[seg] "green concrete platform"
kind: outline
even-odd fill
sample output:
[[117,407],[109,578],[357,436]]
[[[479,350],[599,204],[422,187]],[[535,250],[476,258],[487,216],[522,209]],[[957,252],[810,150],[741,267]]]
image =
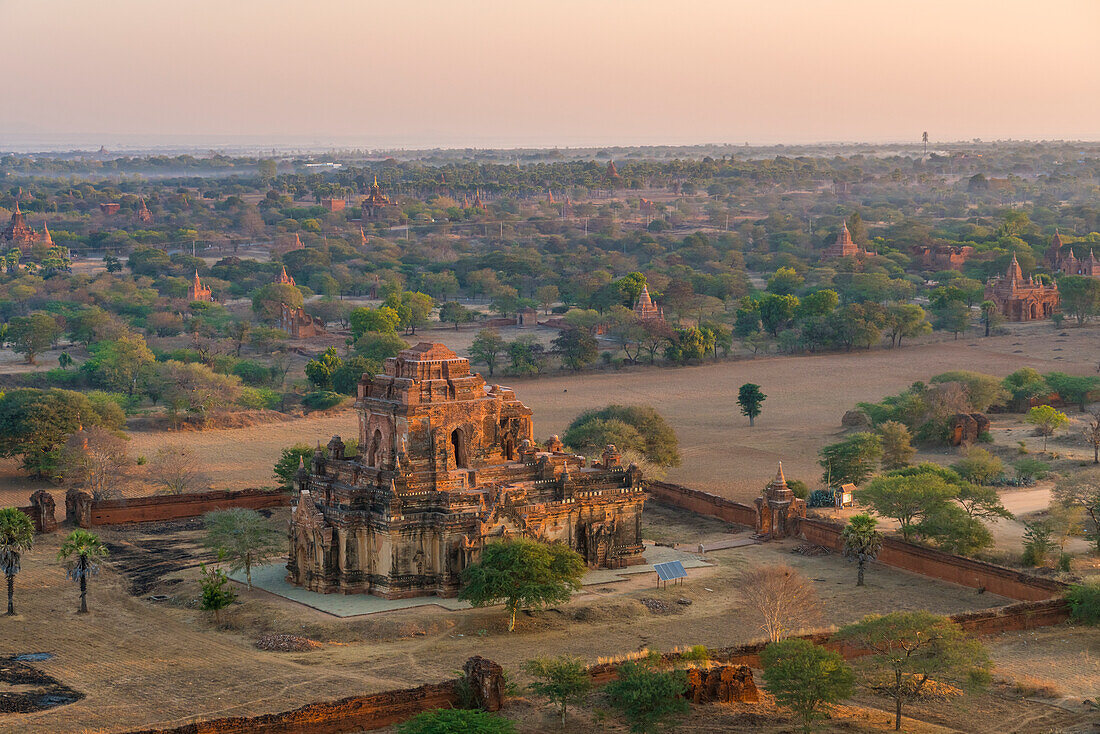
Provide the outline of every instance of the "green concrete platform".
[[[262,590],[338,617],[347,617],[379,613],[432,605],[453,611],[471,608],[469,604],[454,598],[444,598],[432,596],[390,600],[366,594],[322,594],[297,587],[285,581],[286,571],[284,563],[254,567],[252,571],[253,586]],[[625,581],[627,576],[654,572],[653,564],[680,560],[686,569],[699,568],[711,565],[697,554],[667,547],[646,544],[643,556],[647,564],[618,569],[604,569],[589,571],[582,580],[583,586],[602,585]],[[234,581],[244,583],[244,572],[229,573]]]

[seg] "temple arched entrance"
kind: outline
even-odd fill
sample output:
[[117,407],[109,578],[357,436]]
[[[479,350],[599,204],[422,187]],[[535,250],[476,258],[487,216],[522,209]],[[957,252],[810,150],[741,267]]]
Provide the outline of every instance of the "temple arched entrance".
[[461,428],[457,428],[451,433],[450,440],[456,468],[461,469],[469,468],[469,462],[467,448],[464,434]]
[[380,429],[376,429],[370,441],[367,456],[367,465],[376,468],[382,468],[379,466],[381,459],[382,433]]

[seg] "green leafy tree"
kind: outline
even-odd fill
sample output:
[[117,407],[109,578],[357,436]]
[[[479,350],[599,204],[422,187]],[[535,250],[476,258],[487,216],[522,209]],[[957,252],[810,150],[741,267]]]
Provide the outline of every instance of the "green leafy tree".
[[956,503],[941,503],[926,511],[915,529],[923,539],[931,541],[948,552],[963,555],[969,555],[993,545],[993,538],[989,531],[981,521],[970,515]]
[[269,283],[259,288],[252,297],[252,308],[260,319],[268,324],[279,320],[281,304],[286,304],[289,308],[294,309],[301,307],[305,301],[302,293],[296,286],[285,283]]
[[318,390],[331,390],[333,385],[333,374],[342,366],[343,362],[338,355],[335,347],[329,347],[321,354],[307,362],[304,369],[307,378]]
[[1027,414],[1025,420],[1034,426],[1037,433],[1043,437],[1043,450],[1045,454],[1047,447],[1047,439],[1059,429],[1068,424],[1069,420],[1065,413],[1057,410],[1049,405],[1034,406]]
[[[681,461],[676,434],[664,418],[653,407],[636,405],[628,406],[614,404],[598,409],[586,411],[572,421],[563,435],[564,444],[579,450],[589,450],[593,453],[599,453],[609,443],[613,443],[622,450],[632,449],[641,452],[647,461],[661,467],[678,467]],[[635,435],[641,439],[640,445]]]
[[57,477],[60,447],[66,438],[81,427],[100,426],[117,429],[122,427],[112,422],[114,418],[96,407],[87,395],[78,392],[56,389],[41,390],[25,388],[6,391],[0,397],[0,456],[22,456],[24,469],[34,477]]
[[951,684],[972,685],[987,680],[990,665],[987,653],[981,644],[967,635],[959,626],[945,617],[923,611],[896,612],[881,616],[871,615],[858,622],[843,627],[833,639],[863,649],[867,654],[857,659],[865,683],[873,693],[893,700],[895,706],[895,730],[901,730],[903,703],[919,700],[930,682]]
[[358,384],[364,374],[374,375],[381,371],[381,363],[359,356],[352,356],[342,361],[340,365],[332,372],[331,381],[333,390],[341,394],[353,396],[357,394]]
[[915,304],[902,303],[889,306],[887,312],[886,330],[891,339],[891,346],[901,346],[904,338],[913,338],[931,332],[932,326],[927,320],[927,315],[923,308]]
[[461,709],[438,709],[421,713],[398,726],[397,730],[398,734],[516,734],[515,725],[509,720],[484,711]]
[[964,454],[962,459],[951,467],[963,480],[980,485],[987,485],[995,482],[1003,476],[1004,470],[1003,461],[986,450],[978,447],[970,447]]
[[562,656],[554,658],[539,658],[527,661],[522,666],[524,671],[536,679],[528,686],[534,694],[544,697],[559,707],[562,726],[566,724],[567,707],[581,703],[592,688],[592,682],[584,663],[580,658],[569,656]]
[[770,293],[760,299],[759,304],[760,319],[764,329],[770,333],[773,337],[777,337],[779,332],[787,327],[791,322],[799,305],[799,299],[792,295],[781,295]]
[[29,316],[14,317],[8,322],[7,339],[12,345],[13,351],[24,354],[29,364],[36,364],[35,358],[48,349],[63,333],[55,318],[45,313],[36,313]]
[[596,361],[598,353],[598,347],[595,337],[586,331],[579,329],[569,329],[564,331],[552,341],[552,345],[559,354],[564,365],[576,371],[580,370]]
[[781,267],[768,279],[766,288],[767,292],[780,295],[792,295],[797,293],[806,280],[791,267]]
[[256,510],[237,507],[224,510],[218,510],[206,513],[203,518],[206,535],[203,542],[228,562],[232,571],[245,570],[248,589],[252,589],[251,572],[253,566],[261,564],[282,550],[284,535],[278,531]]
[[1013,515],[1004,507],[995,488],[966,482],[959,482],[955,499],[970,518],[995,521],[1001,518],[1012,519]]
[[759,385],[752,383],[745,383],[739,389],[737,401],[740,407],[741,413],[749,418],[751,428],[754,424],[755,417],[759,416],[762,410],[762,405],[767,396],[762,391]]
[[551,306],[559,300],[560,296],[559,290],[556,285],[547,285],[539,287],[536,291],[536,299],[541,307],[544,309],[544,313],[548,314]]
[[380,364],[390,357],[394,357],[401,351],[411,346],[394,332],[385,333],[379,332],[366,332],[355,341],[355,350],[358,355]]
[[[1081,413],[1086,412],[1088,402],[1100,388],[1100,378],[1089,376],[1073,376],[1058,372],[1052,372],[1043,376],[1045,381],[1065,402],[1078,404]],[[1095,281],[1099,286],[1100,281]]]
[[886,470],[894,470],[908,466],[916,451],[911,444],[911,435],[907,426],[897,421],[887,421],[877,426],[877,432],[879,436],[882,449],[882,467]]
[[645,440],[637,429],[621,420],[617,419],[592,418],[569,428],[564,435],[563,442],[574,450],[587,456],[598,456],[608,444],[613,444],[621,451],[636,451],[643,454],[646,446]]
[[274,466],[274,474],[284,487],[292,488],[296,473],[300,465],[309,465],[314,452],[314,448],[305,443],[300,442],[283,449],[279,459]]
[[803,723],[804,731],[811,731],[813,722],[825,716],[829,707],[851,696],[854,688],[854,674],[839,653],[801,639],[790,639],[768,644],[761,656],[767,691],[775,697],[778,704],[791,710]]
[[439,321],[447,323],[452,323],[457,331],[460,324],[467,323],[473,320],[475,316],[474,312],[455,301],[451,301],[441,304],[439,311]]
[[580,580],[586,570],[584,559],[562,543],[547,544],[527,539],[517,539],[513,541],[488,543],[482,551],[481,558],[463,570],[464,587],[458,596],[476,607],[489,606],[504,603],[509,617],[508,631],[514,631],[517,610],[527,607],[540,607],[567,601],[572,592],[581,589]]
[[857,586],[864,586],[864,574],[867,561],[874,560],[877,556],[883,542],[883,534],[877,530],[877,520],[869,515],[865,514],[859,514],[852,517],[842,531],[843,547],[844,556],[857,561]]
[[148,348],[145,338],[138,334],[124,334],[112,341],[99,342],[91,348],[91,357],[82,365],[81,369],[106,389],[114,391],[123,391],[132,397],[141,382],[151,377],[156,360],[152,351]]
[[470,352],[472,359],[475,363],[483,363],[487,366],[490,378],[492,377],[502,354],[506,351],[507,342],[494,329],[483,329],[478,332],[471,345]]
[[417,327],[426,324],[435,305],[433,298],[426,293],[407,291],[400,295],[401,306],[398,310],[401,321],[400,325],[406,329],[406,333],[415,335]]
[[58,559],[65,563],[69,578],[78,581],[80,590],[80,605],[77,613],[87,613],[87,578],[98,573],[100,561],[110,553],[95,534],[83,529],[77,528],[72,531],[63,542],[58,553]]
[[956,341],[960,332],[966,331],[970,324],[970,308],[965,302],[958,300],[946,300],[937,305],[933,305],[933,325],[940,330],[953,333]]
[[898,521],[904,539],[909,540],[919,522],[936,508],[951,501],[958,489],[934,474],[917,474],[910,476],[882,476],[875,479],[859,492],[859,500],[873,509],[875,513]]
[[1054,548],[1051,528],[1044,522],[1040,521],[1032,523],[1024,523],[1022,563],[1026,566],[1042,566]]
[[687,688],[687,677],[683,670],[657,670],[655,659],[627,660],[618,666],[617,679],[605,685],[604,692],[609,702],[627,722],[631,732],[638,734],[649,734],[666,728],[670,721],[687,713],[690,708],[683,696]]
[[350,312],[349,317],[353,338],[357,339],[367,332],[387,333],[395,333],[401,321],[398,312],[394,309],[387,306],[381,306],[377,308],[357,307]]
[[873,475],[882,455],[882,450],[879,437],[872,433],[864,432],[854,434],[843,441],[823,447],[819,452],[822,458],[818,463],[824,468],[823,479],[828,486],[836,487],[846,483],[860,484]]
[[514,374],[521,374],[540,373],[544,369],[546,360],[545,350],[535,337],[522,337],[506,344],[506,350],[508,355],[510,372]]
[[1026,410],[1030,401],[1048,395],[1052,390],[1046,383],[1038,371],[1033,368],[1022,368],[1003,378],[1002,385],[1010,395],[1014,411],[1021,411]]
[[1075,318],[1079,324],[1083,324],[1091,317],[1100,313],[1100,281],[1092,277],[1075,275],[1066,275],[1058,278],[1058,287],[1061,309],[1066,313]]
[[200,564],[200,580],[201,598],[200,605],[203,610],[213,612],[215,619],[215,623],[221,625],[221,611],[229,606],[236,600],[237,596],[230,585],[230,581],[225,571],[219,568],[207,569],[206,564]]
[[21,556],[32,547],[35,530],[30,517],[16,507],[0,508],[0,570],[5,574],[7,585],[7,616],[15,615],[13,603],[15,575],[20,571]]
[[1093,578],[1083,583],[1071,585],[1066,594],[1066,598],[1070,605],[1071,615],[1074,620],[1087,624],[1094,625],[1100,624],[1100,579]]
[[58,357],[58,361],[59,367],[63,370],[67,370],[74,362],[73,358],[66,352],[61,352]]

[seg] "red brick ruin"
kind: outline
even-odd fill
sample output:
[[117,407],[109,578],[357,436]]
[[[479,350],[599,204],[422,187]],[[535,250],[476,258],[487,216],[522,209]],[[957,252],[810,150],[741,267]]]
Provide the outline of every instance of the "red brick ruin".
[[318,592],[369,593],[389,598],[429,595],[453,596],[461,587],[461,572],[488,542],[514,537],[566,543],[583,556],[590,567],[616,567],[643,563],[640,521],[645,495],[637,466],[623,467],[616,447],[608,446],[600,460],[589,467],[584,457],[563,452],[559,441],[542,451],[533,444],[531,412],[509,388],[489,384],[443,344],[421,343],[386,361],[383,374],[363,377],[358,389],[359,455],[346,456],[339,436],[329,441],[327,458],[318,446],[309,467],[301,467],[297,479],[299,494],[290,523],[288,581]]

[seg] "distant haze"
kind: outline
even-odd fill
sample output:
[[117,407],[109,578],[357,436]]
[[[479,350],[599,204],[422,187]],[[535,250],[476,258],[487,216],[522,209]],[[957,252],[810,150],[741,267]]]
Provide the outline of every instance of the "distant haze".
[[511,0],[489,1],[437,0],[0,0],[3,102],[0,106],[0,149],[51,144],[96,145],[238,142],[371,147],[477,147],[917,140],[926,129],[932,139],[1100,139],[1100,59],[1097,55],[1100,3],[1095,0],[756,0]]

